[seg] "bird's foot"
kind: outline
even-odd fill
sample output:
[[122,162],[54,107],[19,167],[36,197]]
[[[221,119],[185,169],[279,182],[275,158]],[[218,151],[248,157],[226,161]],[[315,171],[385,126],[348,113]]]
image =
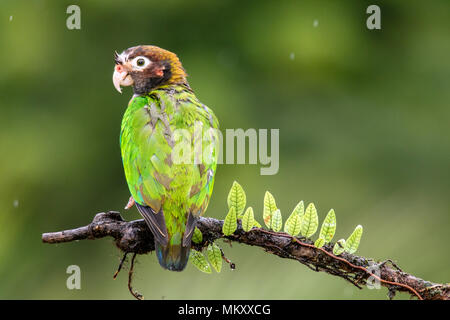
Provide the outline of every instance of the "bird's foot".
[[127,210],[134,206],[135,205],[135,201],[133,197],[131,195],[127,204],[124,209]]

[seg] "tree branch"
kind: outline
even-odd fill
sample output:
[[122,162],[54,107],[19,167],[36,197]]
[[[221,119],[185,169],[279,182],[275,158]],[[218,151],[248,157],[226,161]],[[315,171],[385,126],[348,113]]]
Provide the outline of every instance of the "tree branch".
[[[406,292],[420,299],[431,300],[450,300],[450,285],[429,282],[404,272],[391,260],[378,263],[370,259],[346,253],[336,256],[332,252],[333,244],[328,244],[321,248],[316,248],[311,240],[303,238],[296,238],[281,232],[277,233],[259,228],[255,228],[248,232],[243,231],[239,221],[237,231],[232,236],[224,236],[222,232],[223,221],[212,218],[203,217],[198,220],[197,225],[203,235],[203,243],[191,245],[199,251],[209,243],[219,239],[224,239],[262,248],[267,252],[281,257],[296,260],[317,272],[322,271],[344,279],[361,289],[362,285],[379,283],[389,289],[389,297],[393,297],[396,291]],[[154,241],[153,236],[142,219],[128,222],[123,220],[119,212],[109,211],[111,212],[97,214],[89,225],[69,230],[51,233],[44,233],[41,240],[45,243],[60,243],[86,239],[96,239],[109,236],[114,238],[117,247],[126,253],[144,254],[154,250]]]

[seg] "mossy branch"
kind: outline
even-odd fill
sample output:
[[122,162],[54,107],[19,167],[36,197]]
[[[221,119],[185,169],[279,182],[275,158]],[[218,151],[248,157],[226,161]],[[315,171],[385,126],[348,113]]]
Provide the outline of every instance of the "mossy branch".
[[[225,236],[222,232],[223,221],[212,218],[203,217],[198,220],[198,227],[203,235],[203,241],[199,244],[193,243],[193,247],[199,250],[218,239],[224,239],[262,248],[267,252],[281,257],[296,260],[317,272],[321,271],[344,279],[361,289],[368,282],[379,280],[380,284],[388,288],[390,298],[398,291],[406,292],[420,299],[429,300],[450,300],[450,285],[433,283],[404,272],[391,259],[377,264],[374,260],[344,252],[341,256],[336,256],[332,253],[333,243],[328,244],[321,248],[316,248],[310,239],[293,237],[283,232],[275,232],[258,228],[254,228],[248,232],[244,231],[239,220],[237,230],[231,235]],[[110,236],[114,238],[117,247],[126,253],[145,254],[154,250],[154,243],[153,236],[143,220],[124,221],[119,212],[112,211],[97,214],[89,225],[69,230],[42,234],[42,242],[52,244],[87,239],[96,239]]]

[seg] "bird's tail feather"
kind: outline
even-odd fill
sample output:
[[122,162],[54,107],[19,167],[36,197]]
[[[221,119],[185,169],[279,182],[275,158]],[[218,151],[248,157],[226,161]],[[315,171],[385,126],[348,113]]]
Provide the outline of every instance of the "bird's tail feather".
[[157,214],[151,207],[142,205],[135,203],[138,209],[154,236],[155,242],[155,248],[160,265],[164,268],[173,271],[182,271],[186,267],[189,257],[192,236],[196,225],[197,219],[191,214],[188,215],[185,231],[183,237],[181,238],[180,233],[169,236],[166,226],[164,214],[161,209]]
[[159,263],[164,268],[173,271],[182,271],[186,267],[189,257],[190,248],[190,244],[186,246],[169,244],[166,246],[161,245],[158,241],[155,241],[155,248]]

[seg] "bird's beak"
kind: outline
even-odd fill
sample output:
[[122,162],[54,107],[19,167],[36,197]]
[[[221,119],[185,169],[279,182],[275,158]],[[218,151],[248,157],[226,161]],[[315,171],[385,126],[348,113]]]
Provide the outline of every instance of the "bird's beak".
[[134,84],[134,82],[131,77],[121,64],[117,64],[115,67],[113,75],[113,82],[114,86],[119,93],[123,93],[122,92],[121,86],[129,86]]

